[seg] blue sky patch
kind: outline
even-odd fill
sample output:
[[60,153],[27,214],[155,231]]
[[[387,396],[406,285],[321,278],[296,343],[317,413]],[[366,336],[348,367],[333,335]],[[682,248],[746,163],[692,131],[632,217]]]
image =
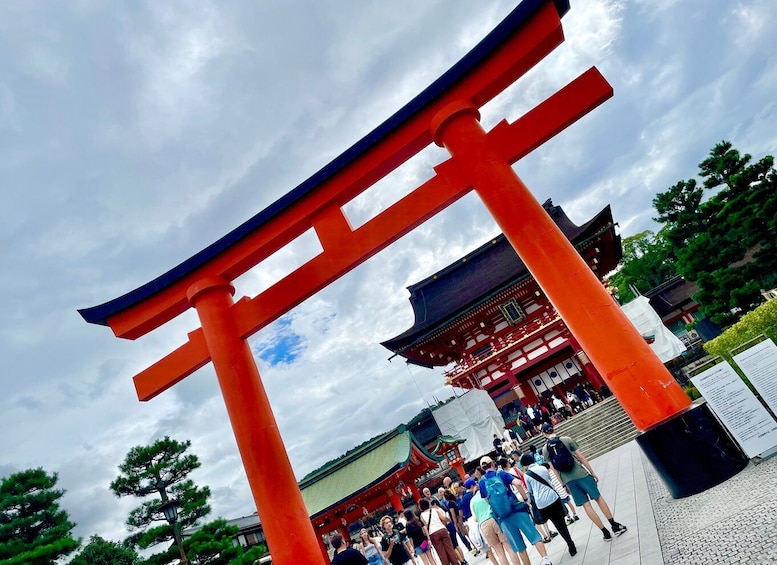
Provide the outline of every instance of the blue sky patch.
[[304,348],[303,339],[291,329],[291,320],[288,318],[280,318],[275,325],[275,335],[268,341],[258,344],[255,348],[255,353],[263,360],[272,366],[282,364],[288,364],[294,361]]

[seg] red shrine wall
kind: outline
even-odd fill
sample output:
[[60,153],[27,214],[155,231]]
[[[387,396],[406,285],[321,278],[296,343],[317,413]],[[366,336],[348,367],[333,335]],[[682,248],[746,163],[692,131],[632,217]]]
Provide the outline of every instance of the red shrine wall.
[[[532,279],[518,284],[502,293],[448,328],[443,336],[437,338],[436,343],[460,344],[461,357],[445,375],[453,386],[465,388],[481,388],[487,390],[505,416],[519,407],[537,403],[541,394],[555,394],[560,396],[580,382],[590,382],[598,389],[603,382],[558,315]],[[516,323],[516,315],[525,319]],[[504,308],[507,303],[513,304],[509,309]]]

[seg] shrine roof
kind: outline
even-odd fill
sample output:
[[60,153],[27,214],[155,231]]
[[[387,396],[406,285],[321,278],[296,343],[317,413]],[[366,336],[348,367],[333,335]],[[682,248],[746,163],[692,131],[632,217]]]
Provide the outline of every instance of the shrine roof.
[[441,459],[425,450],[403,425],[394,430],[367,442],[338,459],[332,461],[305,477],[299,484],[304,502],[311,519],[345,502],[356,495],[378,485],[409,464],[414,451],[435,466]]
[[440,455],[440,451],[441,452],[445,446],[453,446],[461,444],[466,442],[466,439],[454,436],[446,435],[442,435],[438,437],[437,442],[435,446],[432,450],[432,453]]
[[[81,316],[89,323],[108,325],[108,319],[150,298],[194,272],[258,229],[305,197],[378,144],[404,123],[430,105],[451,87],[463,79],[513,34],[524,25],[547,0],[523,0],[481,41],[461,59],[429,86],[394,114],[316,173],[266,208],[212,244],[153,280],[117,298],[93,307],[78,309]],[[569,0],[552,0],[560,18],[569,10]]]
[[[383,346],[396,353],[400,353],[433,331],[471,309],[485,299],[530,276],[526,267],[504,235],[500,234],[489,242],[450,265],[408,288],[415,317],[414,325],[397,336],[382,342]],[[609,205],[582,226],[574,225],[560,206],[555,206],[549,199],[542,205],[570,242],[580,244],[596,234],[607,226],[613,226],[612,213]]]
[[693,295],[697,293],[699,289],[695,283],[686,280],[679,276],[676,276],[666,281],[644,293],[644,296],[648,298],[651,305],[661,317],[687,303],[693,302]]

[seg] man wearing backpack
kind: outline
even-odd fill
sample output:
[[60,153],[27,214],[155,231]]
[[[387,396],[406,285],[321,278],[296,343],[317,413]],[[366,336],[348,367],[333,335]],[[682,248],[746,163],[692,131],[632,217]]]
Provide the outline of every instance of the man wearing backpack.
[[[491,457],[485,456],[480,459],[480,466],[484,474],[478,485],[481,497],[487,500],[492,511],[492,515],[511,547],[519,555],[523,565],[531,565],[525,545],[521,532],[537,550],[542,558],[540,565],[552,565],[545,548],[542,537],[535,527],[525,502],[527,496],[522,481],[506,471],[497,470]],[[520,502],[511,489],[511,485],[516,487],[522,499]]]
[[582,507],[589,518],[602,532],[604,541],[608,542],[612,540],[612,535],[606,527],[592,506],[590,501],[595,501],[601,511],[610,523],[614,535],[619,536],[626,532],[628,528],[614,520],[612,513],[606,501],[601,495],[597,486],[598,478],[584,454],[579,450],[576,442],[570,437],[566,436],[560,437],[556,435],[552,424],[544,423],[540,429],[548,441],[542,449],[542,455],[569,491],[576,505]]

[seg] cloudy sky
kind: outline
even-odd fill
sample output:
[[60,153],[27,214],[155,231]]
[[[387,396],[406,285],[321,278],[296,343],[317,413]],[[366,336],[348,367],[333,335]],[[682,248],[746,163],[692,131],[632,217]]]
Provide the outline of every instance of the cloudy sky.
[[[192,313],[135,342],[115,339],[109,329],[84,323],[75,309],[99,304],[145,283],[205,247],[292,189],[383,121],[459,59],[514,7],[510,2],[477,3],[462,0],[371,2],[97,2],[90,0],[55,3],[6,0],[0,4],[0,324],[1,392],[0,476],[34,466],[58,472],[66,509],[78,524],[76,534],[121,539],[131,501],[117,500],[107,488],[127,450],[166,435],[191,441],[203,464],[194,479],[213,488],[213,516],[238,517],[254,510],[215,377],[209,365],[149,403],[137,402],[131,377],[182,343],[197,321]],[[652,227],[652,196],[693,175],[711,147],[723,138],[756,157],[777,152],[777,43],[770,21],[775,7],[769,0],[714,2],[588,0],[575,2],[564,20],[567,41],[531,72],[483,110],[486,128],[505,117],[511,121],[595,64],[615,88],[615,97],[514,167],[540,200],[551,198],[580,224],[609,202],[624,237]],[[451,396],[440,373],[404,365],[378,344],[413,324],[406,287],[443,267],[499,232],[475,196],[470,195],[258,334],[250,341],[298,478],[356,444],[413,417],[426,403]],[[431,167],[446,156],[432,147],[345,209],[357,224],[431,176]],[[316,243],[305,237],[237,282],[239,296],[256,294],[309,257]]]

